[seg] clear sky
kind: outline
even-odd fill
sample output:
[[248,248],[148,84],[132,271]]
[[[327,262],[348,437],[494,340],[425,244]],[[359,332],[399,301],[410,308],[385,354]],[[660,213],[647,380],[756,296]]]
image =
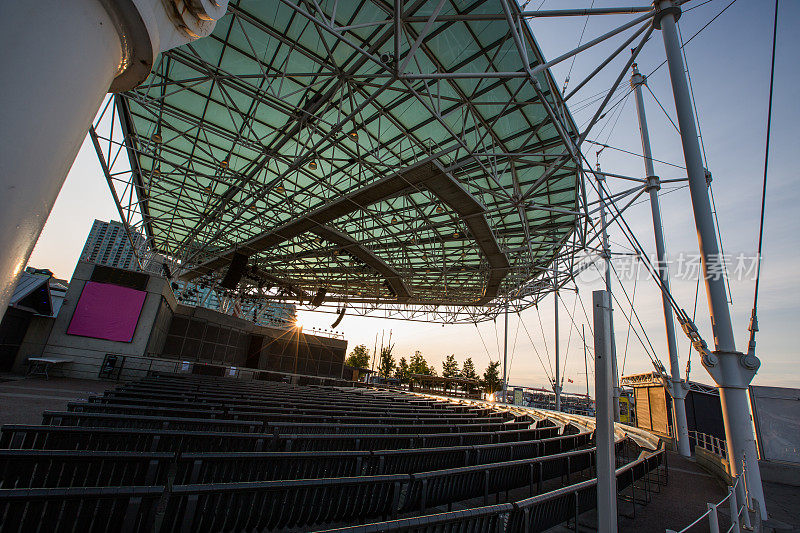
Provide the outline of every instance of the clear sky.
[[[737,348],[746,351],[753,287],[750,258],[756,253],[766,126],[773,3],[762,0],[738,0],[685,47],[709,167],[714,176],[713,187],[725,253],[731,258],[731,296]],[[782,2],[779,22],[770,165],[759,314],[758,355],[762,362],[755,384],[800,387],[800,374],[796,365],[800,343],[800,286],[796,269],[800,255],[800,237],[795,225],[800,217],[797,169],[792,162],[800,147],[795,129],[800,117],[795,93],[800,82],[800,68],[795,56],[800,47],[800,36],[794,28],[800,19],[800,2]],[[57,276],[69,278],[94,218],[120,220],[88,138],[68,177],[29,264],[52,269]],[[398,358],[420,350],[438,367],[446,354],[454,353],[459,361],[472,356],[479,371],[502,355],[503,320],[475,325],[446,326],[346,316],[339,327],[352,346],[363,343],[372,348],[377,334],[391,335]],[[553,300],[550,296],[540,306],[509,318],[510,384],[545,387],[552,368],[554,339]],[[662,188],[662,211],[672,271],[673,293],[682,307],[692,314],[697,280],[683,271],[698,251],[688,190],[679,184]],[[563,374],[574,383],[565,382],[565,391],[580,392],[587,390],[582,343],[572,324],[587,323],[580,302],[590,311],[591,291],[600,287],[595,270],[579,282],[580,301],[574,293],[562,293],[560,329]],[[629,88],[627,75],[612,103],[621,100],[592,131],[588,138],[640,155],[641,149],[633,96],[624,97]],[[646,92],[646,105],[654,158],[673,164],[656,164],[656,172],[664,179],[685,177],[679,136],[654,98]],[[660,297],[652,281],[641,275],[637,282],[626,280],[623,284],[659,358],[668,366]],[[651,371],[653,367],[636,335],[627,328],[630,305],[616,284],[615,328],[619,364],[624,374]],[[547,59],[577,46],[586,18],[536,19],[531,26]],[[586,124],[597,107],[597,95],[610,87],[627,57],[623,54],[568,103],[578,125]],[[578,56],[573,66],[569,60],[553,68],[554,75],[561,85],[569,73],[568,91],[623,41],[613,39]],[[729,4],[730,0],[694,1],[685,5],[680,25],[685,41]],[[605,171],[634,176],[643,176],[642,158],[606,148],[599,158]],[[627,212],[626,217],[645,249],[654,254],[649,204],[641,201]],[[667,69],[661,66],[648,80],[648,86],[674,121],[675,117]],[[639,69],[647,75],[665,59],[661,34],[656,30],[639,57]],[[592,17],[587,24],[583,43],[629,20],[629,16]],[[697,306],[698,326],[709,343],[712,338],[704,289],[701,283]],[[526,9],[588,7],[592,1],[531,0]],[[305,328],[330,328],[333,315],[301,311],[300,319]],[[690,379],[712,383],[693,352]],[[630,248],[617,228],[611,227],[612,250],[626,252]],[[689,344],[679,331],[681,369],[685,369]],[[626,1],[595,0],[594,7],[625,5]],[[629,182],[608,182],[613,191],[624,191]],[[588,159],[594,164],[595,148],[583,146]],[[589,362],[589,381],[594,380]]]

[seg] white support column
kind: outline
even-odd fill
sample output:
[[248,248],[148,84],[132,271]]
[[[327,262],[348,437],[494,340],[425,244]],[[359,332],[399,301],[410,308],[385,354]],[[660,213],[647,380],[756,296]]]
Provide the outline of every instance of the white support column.
[[508,403],[507,393],[508,385],[507,365],[508,343],[508,307],[509,305],[507,301],[505,305],[504,318],[504,347],[503,370],[503,391],[504,403]]
[[593,308],[595,368],[596,424],[595,432],[596,446],[597,498],[598,521],[597,528],[599,533],[615,533],[617,529],[617,497],[615,467],[614,430],[612,391],[613,387],[611,357],[611,297],[608,291],[593,291]]
[[661,28],[678,119],[706,287],[716,350],[702,355],[702,363],[719,387],[731,474],[733,476],[739,475],[745,462],[747,466],[745,474],[749,496],[758,501],[763,520],[767,517],[748,398],[748,386],[761,363],[755,356],[743,354],[736,351],[724,279],[720,276],[721,262],[708,195],[706,178],[700,150],[695,122],[676,23],[681,13],[680,8],[671,0],[660,0],[656,3],[659,10],[654,20],[656,27]]
[[554,316],[555,326],[554,330],[555,340],[555,376],[553,386],[555,397],[555,411],[561,411],[561,393],[562,389],[561,385],[560,368],[560,355],[559,332],[559,322],[558,289],[554,293]]
[[[603,192],[603,183],[605,180],[605,175],[599,172],[594,175],[600,184],[598,193],[600,197],[599,199],[601,223],[602,227],[602,241],[605,277],[605,284],[606,290],[611,296],[611,255],[607,229],[605,206],[605,198]],[[620,422],[620,403],[619,399],[620,395],[619,380],[617,365],[616,348],[613,321],[613,304],[609,311],[610,327],[610,331],[612,382],[613,413],[615,422]]]
[[[655,174],[642,91],[642,85],[646,83],[645,77],[640,74],[634,62],[631,83],[634,90],[645,166],[645,172],[647,181],[646,190],[649,191],[656,249],[658,274],[665,291],[669,291],[669,276],[658,193],[660,189],[660,178]],[[673,401],[673,415],[676,441],[679,453],[686,457],[691,456],[685,405],[685,398],[688,391],[686,384],[681,378],[673,313],[667,294],[662,291],[662,303],[670,364],[671,382],[671,393]]]
[[[0,92],[3,96],[0,107],[0,219],[0,316],[5,312],[19,276],[26,264],[91,123],[106,93],[128,90],[145,80],[159,52],[209,34],[227,8],[227,0],[199,0],[184,5],[180,14],[174,4],[158,0],[41,0],[5,2],[0,17],[0,48],[3,52]],[[167,13],[167,4],[174,12]]]

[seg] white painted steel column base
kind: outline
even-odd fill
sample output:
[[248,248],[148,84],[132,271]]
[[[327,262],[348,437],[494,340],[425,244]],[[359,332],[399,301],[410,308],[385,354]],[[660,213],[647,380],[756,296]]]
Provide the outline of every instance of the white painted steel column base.
[[554,384],[553,389],[555,396],[555,409],[556,411],[560,411],[562,410],[561,403],[561,395],[563,388],[559,386],[555,385]]
[[195,0],[191,2],[152,0],[41,0],[5,2],[0,17],[0,48],[3,52],[0,88],[0,240],[0,315],[4,314],[19,276],[27,262],[83,141],[106,93],[131,89],[147,78],[157,53],[210,34],[219,18],[226,13],[227,0]]
[[[747,494],[750,498],[759,502],[759,508],[762,512],[762,519],[767,519],[764,501],[764,496],[752,421],[749,415],[750,407],[747,388],[727,386],[720,384],[719,389],[721,406],[724,414],[733,412],[746,414],[744,416],[726,417],[725,427],[729,467],[732,476],[740,475],[744,470],[744,479],[746,483]],[[739,498],[742,502],[746,501],[743,487],[740,482]]]
[[688,433],[688,424],[686,414],[685,399],[688,393],[688,386],[684,380],[676,381],[672,380],[670,383],[670,393],[672,397],[673,413],[673,423],[677,450],[679,454],[685,457],[691,457],[691,450]]
[[6,2],[0,20],[0,39],[3,56],[0,89],[2,96],[0,131],[0,266],[0,315],[6,309],[20,273],[24,268],[86,134],[89,126],[118,71],[122,60],[122,49],[116,27],[102,4],[96,0],[41,0],[36,2]]

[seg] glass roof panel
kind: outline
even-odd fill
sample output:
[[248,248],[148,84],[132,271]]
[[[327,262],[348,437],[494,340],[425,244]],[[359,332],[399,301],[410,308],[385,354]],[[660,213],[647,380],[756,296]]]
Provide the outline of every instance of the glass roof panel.
[[[545,61],[524,24],[525,58],[519,54],[498,0],[446,0],[439,14],[452,17],[427,24],[439,1],[430,0],[415,8],[406,4],[403,25],[395,25],[392,5],[376,0],[320,1],[312,12],[308,3],[269,3],[252,0],[231,0],[228,13],[210,36],[162,55],[147,82],[119,98],[128,145],[141,186],[137,189],[154,251],[177,259],[174,271],[186,279],[218,284],[236,252],[248,255],[248,270],[240,289],[253,298],[311,294],[324,287],[329,301],[478,306],[492,305],[545,273],[578,222],[578,176],[536,88],[524,75],[524,67]],[[536,76],[550,107],[562,107],[546,70]],[[563,127],[574,139],[577,130],[567,112]],[[485,19],[453,20],[464,14],[493,16]]]

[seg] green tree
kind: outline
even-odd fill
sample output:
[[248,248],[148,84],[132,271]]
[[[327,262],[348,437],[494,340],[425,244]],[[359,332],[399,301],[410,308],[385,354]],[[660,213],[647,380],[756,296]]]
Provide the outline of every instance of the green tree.
[[414,355],[411,356],[409,364],[409,374],[433,375],[437,375],[435,371],[432,367],[430,367],[424,357],[420,351],[415,351]]
[[459,365],[455,358],[454,354],[446,355],[446,359],[442,362],[443,370],[442,375],[449,378],[452,377],[458,377],[460,374]]
[[409,379],[409,366],[407,362],[405,357],[401,357],[398,364],[397,368],[395,372],[395,377],[402,383],[408,383]]
[[471,358],[468,358],[464,361],[461,372],[461,376],[468,379],[479,380],[479,376],[477,375],[474,364]]
[[499,375],[499,368],[500,362],[499,361],[489,363],[481,381],[481,386],[486,393],[493,393],[501,389],[501,383]]
[[362,344],[354,347],[354,348],[345,360],[346,365],[356,368],[369,368],[370,356],[367,346]]
[[394,357],[392,353],[393,347],[395,345],[390,345],[381,349],[378,371],[381,376],[385,377],[389,377],[392,375],[396,365]]

